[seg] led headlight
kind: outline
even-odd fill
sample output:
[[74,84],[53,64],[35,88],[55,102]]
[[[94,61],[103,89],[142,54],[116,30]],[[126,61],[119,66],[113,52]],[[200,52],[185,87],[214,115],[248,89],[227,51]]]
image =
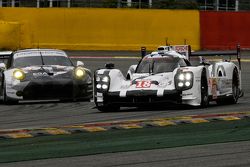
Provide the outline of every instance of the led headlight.
[[103,92],[101,93],[107,92],[108,88],[109,90],[110,81],[110,77],[102,74],[100,75],[96,74],[98,75],[95,75],[95,82],[96,86],[95,86],[98,92]]
[[99,76],[96,76],[96,80],[98,83],[101,79]]
[[186,90],[191,88],[193,84],[193,73],[191,72],[182,72],[178,73],[175,77],[175,84],[177,89],[182,90]]
[[106,82],[105,83],[109,82],[109,77],[108,76],[104,76],[102,79],[102,82]]
[[179,74],[178,79],[182,81],[185,79],[185,75],[183,74]]
[[178,85],[178,87],[183,87],[184,86],[183,82],[179,82]]
[[84,77],[86,73],[87,72],[83,69],[85,68],[79,67],[77,67],[74,72],[76,78],[80,79]]
[[191,80],[192,78],[192,74],[190,73],[186,73],[185,76],[186,81],[187,80]]
[[108,87],[108,85],[104,84],[102,85],[102,89],[106,90]]
[[13,77],[18,80],[22,80],[25,79],[25,73],[20,69],[16,69],[13,73]]
[[100,89],[102,87],[101,84],[97,84],[96,87],[98,89]]
[[188,80],[186,83],[185,81],[185,86],[189,87],[191,84]]

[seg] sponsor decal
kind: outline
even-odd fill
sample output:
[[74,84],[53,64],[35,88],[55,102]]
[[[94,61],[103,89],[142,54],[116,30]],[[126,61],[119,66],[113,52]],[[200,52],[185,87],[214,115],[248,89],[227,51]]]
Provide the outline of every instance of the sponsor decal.
[[217,99],[217,79],[215,78],[211,78],[210,84],[212,85],[212,97],[213,99]]
[[44,76],[48,76],[48,73],[44,72],[40,72],[36,73],[33,73],[33,75],[35,78]]
[[181,94],[181,96],[192,96],[194,94],[192,93],[189,93],[185,94]]
[[136,88],[150,88],[151,86],[151,81],[147,80],[142,80],[140,81],[136,81]]
[[177,46],[174,46],[175,51],[181,53],[189,51],[188,50],[188,46],[186,45],[181,45]]

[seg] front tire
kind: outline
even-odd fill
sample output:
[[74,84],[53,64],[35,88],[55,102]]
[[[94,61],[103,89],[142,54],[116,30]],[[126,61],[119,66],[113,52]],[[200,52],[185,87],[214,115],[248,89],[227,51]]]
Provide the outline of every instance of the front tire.
[[6,104],[11,105],[19,103],[17,102],[19,101],[11,99],[7,96],[6,89],[6,83],[4,79],[3,88],[3,103]]
[[120,110],[120,106],[116,105],[114,105],[108,104],[110,105],[101,106],[97,106],[97,109],[102,112],[116,112]]
[[200,87],[201,93],[201,101],[200,105],[202,108],[206,108],[209,104],[208,89],[208,85],[207,81],[206,72],[207,71],[203,70],[201,78],[201,89]]

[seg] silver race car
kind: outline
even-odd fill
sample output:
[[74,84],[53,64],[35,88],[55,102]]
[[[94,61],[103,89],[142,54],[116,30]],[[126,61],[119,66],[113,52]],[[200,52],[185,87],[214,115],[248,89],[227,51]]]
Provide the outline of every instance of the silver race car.
[[55,99],[62,100],[72,99],[73,100],[82,99],[89,100],[93,95],[92,87],[91,71],[83,67],[83,62],[77,60],[77,64],[75,67],[64,51],[51,49],[27,49],[25,50],[20,50],[12,53],[10,52],[4,52],[0,53],[0,58],[5,61],[0,64],[0,96],[5,103],[15,103],[21,100],[51,100]]
[[[223,103],[236,103],[243,94],[241,86],[240,48],[235,51],[205,52],[191,52],[190,46],[186,45],[179,45],[175,46],[160,46],[157,51],[152,52],[141,59],[138,65],[132,65],[129,69],[125,77],[119,69],[114,69],[114,64],[107,64],[105,69],[100,69],[95,72],[94,79],[94,101],[97,107],[101,111],[115,111],[120,109],[120,106],[138,106],[153,103],[162,103],[163,105],[167,103],[188,104],[186,105],[206,107],[210,101],[215,101],[220,104]],[[209,63],[201,56],[213,56],[216,55],[237,55],[239,66],[229,60]]]

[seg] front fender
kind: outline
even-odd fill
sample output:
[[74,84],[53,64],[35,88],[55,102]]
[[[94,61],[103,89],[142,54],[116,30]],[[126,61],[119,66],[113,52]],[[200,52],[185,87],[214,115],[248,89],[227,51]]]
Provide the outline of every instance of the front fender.
[[128,70],[127,72],[126,79],[130,80],[133,74],[134,74],[137,67],[137,65],[131,65]]
[[120,70],[118,69],[100,69],[102,70],[98,70],[95,72],[95,76],[97,75],[101,75],[108,76],[110,78],[109,85],[109,90],[107,91],[112,91],[119,90],[120,87],[123,82],[127,80],[125,78],[124,76]]
[[208,81],[208,71],[206,66],[198,66],[196,67],[189,67],[185,68],[185,71],[189,71],[193,72],[194,77],[193,80],[193,85],[191,89],[186,90],[182,92],[182,99],[185,105],[186,104],[193,105],[197,106],[200,105],[201,101],[201,77],[203,70],[206,70],[207,83]]

